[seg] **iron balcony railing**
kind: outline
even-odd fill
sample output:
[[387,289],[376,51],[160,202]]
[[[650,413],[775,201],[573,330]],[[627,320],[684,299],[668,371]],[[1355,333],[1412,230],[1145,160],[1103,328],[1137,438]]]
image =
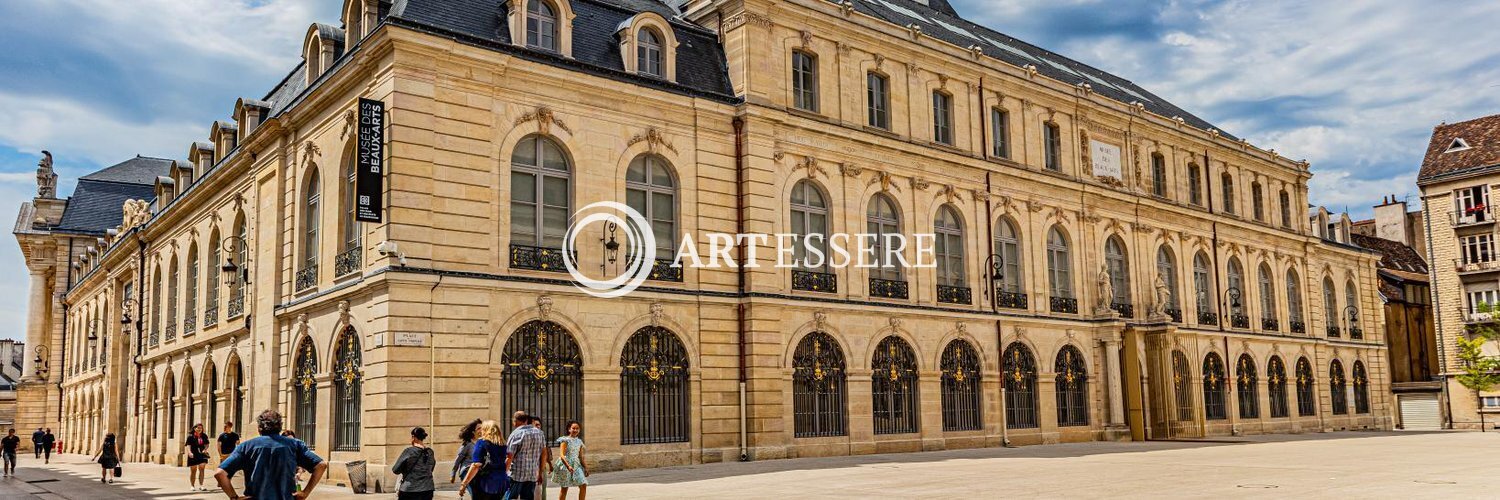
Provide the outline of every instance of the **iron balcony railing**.
[[1110,308],[1119,314],[1123,318],[1134,318],[1134,311],[1133,304],[1124,302],[1112,302]]
[[1336,338],[1341,336],[1341,331],[1340,327],[1336,326],[1327,326],[1326,329],[1328,337]]
[[1266,331],[1279,331],[1279,320],[1274,318],[1263,318],[1261,323],[1262,325],[1262,329]]
[[1232,313],[1230,318],[1231,320],[1231,328],[1237,328],[1248,329],[1250,326],[1250,321],[1247,315],[1240,313]]
[[296,273],[294,281],[294,290],[298,292],[304,291],[313,287],[317,282],[318,264],[311,264]]
[[1292,320],[1289,325],[1291,333],[1304,334],[1306,333],[1306,322],[1299,320]]
[[1178,323],[1182,323],[1182,310],[1177,308],[1169,308],[1164,308],[1164,312],[1170,317],[1172,322]]
[[358,271],[362,266],[362,248],[357,246],[340,253],[335,258],[335,277],[341,277],[349,275]]
[[876,278],[870,278],[869,283],[869,292],[871,297],[891,299],[905,299],[909,298],[909,287],[908,282],[901,280],[891,280]]
[[191,335],[197,332],[197,319],[194,315],[190,315],[184,319],[183,332],[184,336]]
[[513,244],[510,247],[510,266],[515,269],[521,269],[552,272],[567,272],[562,251],[560,249]]
[[1017,292],[999,291],[997,294],[997,306],[1001,308],[1016,309],[1026,309],[1030,306],[1028,297],[1025,293]]
[[684,282],[684,277],[683,266],[676,265],[672,259],[655,259],[650,273],[648,279],[659,281],[678,282]]
[[972,304],[972,290],[967,287],[957,286],[937,285],[936,289],[938,302],[942,303],[957,304]]
[[205,308],[202,324],[205,329],[213,327],[217,325],[219,320],[219,310],[216,304]]
[[1069,313],[1076,314],[1078,311],[1078,302],[1076,298],[1068,297],[1050,296],[1049,311],[1057,313]]
[[1481,206],[1468,209],[1462,209],[1449,213],[1450,225],[1453,227],[1461,227],[1495,223],[1495,214],[1492,208],[1487,206]]
[[1455,271],[1461,274],[1486,273],[1500,271],[1500,260],[1491,260],[1472,262],[1468,262],[1463,259],[1454,259],[1454,263]]
[[164,332],[165,340],[170,341],[175,340],[177,333],[177,325],[173,324],[165,326]]
[[230,318],[235,318],[244,314],[244,296],[239,297],[233,297],[228,300],[226,307],[227,317]]
[[834,274],[814,271],[792,270],[792,286],[794,290],[833,293],[837,293],[837,276]]
[[1356,326],[1349,327],[1350,338],[1357,340],[1363,339],[1363,332],[1361,327]]
[[1197,316],[1197,324],[1215,326],[1219,325],[1219,317],[1217,313],[1208,311],[1200,311]]

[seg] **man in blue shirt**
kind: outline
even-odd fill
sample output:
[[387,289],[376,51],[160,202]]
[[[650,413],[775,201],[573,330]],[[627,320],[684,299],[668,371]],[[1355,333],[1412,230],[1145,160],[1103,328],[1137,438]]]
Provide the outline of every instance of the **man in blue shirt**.
[[[222,491],[232,500],[247,499],[251,498],[264,500],[294,498],[301,500],[309,496],[326,472],[327,464],[298,439],[282,436],[282,416],[274,410],[265,410],[257,418],[257,425],[260,437],[243,442],[219,464],[214,476]],[[229,478],[234,474],[241,471],[245,473],[245,496],[238,496]],[[296,471],[299,467],[311,473],[307,486],[294,492]]]

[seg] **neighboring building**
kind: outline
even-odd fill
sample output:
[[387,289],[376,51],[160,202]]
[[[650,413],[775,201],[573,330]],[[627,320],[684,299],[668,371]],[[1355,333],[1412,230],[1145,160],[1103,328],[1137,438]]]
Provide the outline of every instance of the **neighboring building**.
[[[1456,356],[1456,337],[1467,334],[1469,326],[1483,324],[1495,326],[1496,314],[1480,311],[1481,304],[1500,305],[1500,260],[1496,257],[1497,211],[1492,204],[1493,191],[1500,183],[1500,114],[1435,127],[1417,180],[1422,196],[1424,217],[1429,228],[1427,245],[1429,249],[1439,356],[1439,373],[1445,385],[1447,409],[1452,427],[1473,429],[1479,426],[1479,412],[1500,414],[1500,390],[1483,393],[1483,408],[1473,392],[1465,388],[1454,378],[1462,369]],[[1490,342],[1484,350],[1491,355],[1500,355],[1500,343]],[[1496,421],[1500,415],[1492,415],[1485,420]]]
[[1392,387],[1396,401],[1397,426],[1410,430],[1431,430],[1449,427],[1443,409],[1446,405],[1439,367],[1439,358],[1432,304],[1428,265],[1425,259],[1427,231],[1421,211],[1408,211],[1407,203],[1391,195],[1374,208],[1374,218],[1352,224],[1352,243],[1380,252],[1379,272],[1381,297],[1386,305],[1384,327],[1389,359]]
[[[343,28],[311,26],[302,64],[263,99],[242,99],[210,132],[109,223],[121,225],[102,239],[67,237],[56,218],[24,218],[17,237],[43,251],[27,251],[42,302],[33,302],[34,339],[48,344],[70,451],[92,450],[101,429],[121,432],[130,459],[181,463],[180,437],[194,421],[247,423],[257,408],[281,407],[298,435],[336,463],[365,459],[380,482],[414,425],[429,426],[444,457],[459,426],[476,417],[499,418],[518,408],[538,412],[554,436],[570,418],[584,421],[596,469],[1038,443],[1392,427],[1375,252],[1321,236],[1306,224],[1308,166],[1239,140],[1127,81],[963,20],[944,2],[766,2],[567,0],[496,2],[352,0],[346,4]],[[944,240],[939,268],[776,268],[774,246],[754,242],[759,268],[676,268],[658,262],[648,286],[617,299],[579,293],[562,269],[561,237],[576,207],[622,199],[644,211],[668,252],[683,234],[705,243],[709,233],[932,233]],[[388,106],[382,222],[355,219],[359,97]],[[602,228],[588,227],[575,250],[587,274],[618,269]],[[62,214],[61,202],[40,197],[33,204]],[[992,253],[1002,260],[998,277],[984,265]]]
[[[21,376],[24,352],[24,343],[8,339],[0,340],[0,429],[9,428],[15,425],[17,406],[16,392]],[[25,434],[22,427],[18,432]]]

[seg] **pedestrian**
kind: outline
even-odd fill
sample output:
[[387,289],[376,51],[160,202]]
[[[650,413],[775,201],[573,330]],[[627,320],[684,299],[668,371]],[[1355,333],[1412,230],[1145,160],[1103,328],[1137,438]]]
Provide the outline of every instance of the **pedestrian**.
[[50,464],[50,456],[53,451],[53,447],[56,441],[55,436],[50,428],[46,428],[42,440],[42,446],[43,456],[46,463]]
[[14,476],[15,467],[17,458],[16,455],[20,441],[14,428],[10,428],[6,437],[0,439],[0,455],[3,455],[4,476]]
[[482,419],[475,419],[460,430],[459,436],[460,448],[450,472],[450,483],[456,483],[460,478],[460,469],[466,476],[468,469],[468,464],[472,461],[473,447],[476,438],[478,426],[482,423]]
[[584,453],[585,445],[581,437],[581,423],[571,420],[567,425],[567,431],[568,435],[557,439],[559,446],[560,463],[565,469],[554,468],[553,476],[557,485],[561,487],[561,500],[567,500],[568,491],[569,487],[577,487],[579,492],[578,499],[582,500],[586,499],[588,469]]
[[119,454],[116,448],[115,433],[107,433],[99,450],[93,458],[101,467],[101,483],[114,483],[113,473],[115,468],[119,465]]
[[[549,447],[543,451],[542,462],[545,471],[540,471],[538,482],[536,488],[536,496],[537,500],[546,500],[546,489],[548,481],[548,476],[552,469],[552,455],[551,448]],[[542,426],[542,419],[534,414],[529,416],[531,426],[542,432],[545,443],[545,431]]]
[[[242,470],[245,474],[245,496],[257,499],[284,499],[288,498],[305,499],[312,493],[327,470],[328,464],[299,440],[280,435],[283,423],[281,414],[274,410],[264,410],[257,418],[257,430],[260,436],[244,442],[219,464],[214,476],[221,490],[231,499],[243,498],[236,491],[230,480],[231,475]],[[300,468],[309,471],[311,475],[305,488],[295,491],[294,474]]]
[[433,474],[436,464],[434,451],[424,443],[428,435],[423,427],[416,427],[411,430],[411,446],[405,449],[392,465],[392,472],[401,476],[397,491],[399,500],[432,500],[435,489]]
[[44,434],[44,429],[39,427],[31,436],[31,440],[33,444],[34,458],[41,459],[41,447],[45,433]]
[[467,491],[472,491],[474,500],[499,500],[512,498],[507,495],[510,484],[505,467],[507,452],[507,446],[499,424],[492,420],[483,422],[479,425],[468,467],[459,487],[459,496],[463,497]]
[[206,451],[209,445],[209,439],[204,432],[204,424],[198,423],[193,426],[191,433],[184,440],[184,446],[187,451],[187,464],[189,468],[189,479],[191,491],[210,491],[204,480],[205,470],[209,457]]
[[219,453],[221,461],[231,453],[240,441],[240,437],[234,430],[234,424],[230,422],[226,422],[223,426],[223,431],[216,438]]
[[513,416],[513,430],[509,437],[507,447],[507,467],[511,481],[507,496],[508,500],[535,500],[535,487],[541,476],[543,454],[547,447],[543,432],[531,425],[529,417],[525,411],[517,411]]

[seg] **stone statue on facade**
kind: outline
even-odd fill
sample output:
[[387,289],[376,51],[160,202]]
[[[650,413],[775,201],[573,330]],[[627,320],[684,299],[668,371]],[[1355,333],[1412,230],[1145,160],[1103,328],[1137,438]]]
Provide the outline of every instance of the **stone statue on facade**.
[[43,157],[39,162],[36,173],[37,187],[37,198],[50,199],[56,199],[57,176],[53,169],[53,158],[51,153],[47,151],[42,151]]
[[124,201],[123,208],[123,214],[121,228],[121,232],[127,231],[145,223],[150,218],[150,208],[148,203],[143,200],[132,200]]
[[1149,317],[1153,319],[1162,319],[1167,317],[1166,310],[1171,301],[1171,292],[1168,284],[1163,274],[1157,273],[1153,286],[1154,298]]
[[1107,266],[1101,266],[1101,269],[1097,276],[1096,283],[1097,294],[1098,300],[1096,308],[1096,314],[1102,314],[1106,313],[1111,310],[1111,306],[1114,302],[1115,296],[1111,281],[1111,277]]

